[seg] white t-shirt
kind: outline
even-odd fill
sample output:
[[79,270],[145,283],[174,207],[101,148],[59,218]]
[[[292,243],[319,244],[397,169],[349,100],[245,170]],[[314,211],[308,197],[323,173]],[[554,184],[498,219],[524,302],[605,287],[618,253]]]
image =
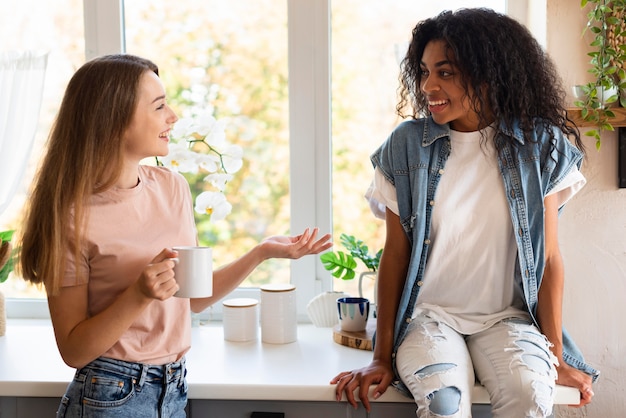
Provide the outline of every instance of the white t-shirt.
[[[464,132],[450,131],[451,151],[435,194],[430,235],[430,246],[422,285],[416,304],[414,315],[425,315],[442,321],[464,335],[476,333],[503,319],[513,317],[528,318],[523,305],[522,290],[515,288],[514,273],[517,249],[510,213],[494,146],[490,136],[487,141],[482,141],[480,132]],[[368,194],[373,211],[383,204],[395,213],[399,214],[395,188],[377,168],[373,185]],[[585,183],[585,179],[575,167],[549,194],[558,193],[561,204],[566,203]],[[489,127],[489,136],[494,134]]]

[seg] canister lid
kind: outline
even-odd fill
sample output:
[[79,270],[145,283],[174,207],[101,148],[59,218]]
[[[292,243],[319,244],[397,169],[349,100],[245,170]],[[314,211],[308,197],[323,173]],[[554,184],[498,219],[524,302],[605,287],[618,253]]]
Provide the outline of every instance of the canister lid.
[[225,300],[222,302],[223,306],[235,308],[241,308],[254,306],[258,304],[258,300],[257,299],[249,298],[232,298],[234,299],[229,299]]
[[292,291],[296,289],[295,285],[288,283],[276,283],[274,284],[269,284],[261,285],[260,287],[261,291],[274,292],[283,292]]

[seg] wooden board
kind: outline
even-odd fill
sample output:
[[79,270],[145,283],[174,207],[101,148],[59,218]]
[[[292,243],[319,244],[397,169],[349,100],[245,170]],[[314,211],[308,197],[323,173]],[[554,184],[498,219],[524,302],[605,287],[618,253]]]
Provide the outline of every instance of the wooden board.
[[342,331],[339,324],[335,325],[333,329],[333,339],[336,343],[353,348],[371,351],[373,350],[373,346],[372,342],[376,327],[376,319],[369,319],[367,326],[365,331],[355,332]]

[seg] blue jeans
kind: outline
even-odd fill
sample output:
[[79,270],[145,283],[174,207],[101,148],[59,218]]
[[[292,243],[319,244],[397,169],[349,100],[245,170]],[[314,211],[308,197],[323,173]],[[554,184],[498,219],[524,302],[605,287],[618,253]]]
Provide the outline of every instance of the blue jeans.
[[490,396],[493,418],[524,417],[543,418],[551,415],[556,375],[554,364],[556,359],[549,350],[549,343],[535,326],[523,320],[515,319],[504,320],[479,333],[467,336],[459,334],[449,326],[429,318],[417,317],[409,326],[407,335],[397,353],[396,364],[402,380],[412,393],[418,407],[417,417],[435,417],[462,418],[471,416],[471,391],[476,380],[486,388]]
[[82,368],[76,371],[74,378],[68,387],[57,412],[56,418],[121,418],[125,417],[142,418],[186,418],[185,408],[187,401],[187,392],[185,360],[160,366],[133,363],[107,358],[99,358]]

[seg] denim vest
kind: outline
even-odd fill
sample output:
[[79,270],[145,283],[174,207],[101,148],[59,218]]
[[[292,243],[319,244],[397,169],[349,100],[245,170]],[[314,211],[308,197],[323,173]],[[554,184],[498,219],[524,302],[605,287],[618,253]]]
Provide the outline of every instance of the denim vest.
[[[451,149],[449,125],[437,125],[432,118],[404,121],[371,157],[371,161],[396,188],[400,221],[412,248],[406,281],[395,322],[394,337],[393,366],[396,373],[395,355],[406,333],[422,283],[429,246],[432,208],[435,203],[435,192]],[[538,299],[538,290],[543,274],[545,262],[543,201],[548,192],[566,176],[575,164],[580,167],[582,160],[582,153],[570,143],[560,130],[553,128],[556,139],[555,149],[550,153],[551,144],[548,137],[539,126],[534,132],[534,141],[525,141],[522,131],[518,128],[506,135],[497,135],[495,139],[502,147],[499,163],[512,220],[518,251],[514,281],[522,283],[526,305],[533,322],[537,325],[536,314]],[[597,379],[599,372],[585,363],[581,353],[565,330],[563,330],[563,358],[567,363]],[[403,388],[401,381],[394,384]]]

